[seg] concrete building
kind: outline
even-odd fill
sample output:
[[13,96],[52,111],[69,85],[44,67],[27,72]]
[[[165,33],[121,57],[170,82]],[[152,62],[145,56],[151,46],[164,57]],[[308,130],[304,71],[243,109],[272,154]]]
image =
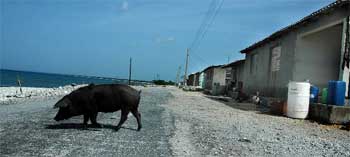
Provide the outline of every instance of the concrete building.
[[199,85],[203,90],[205,86],[205,73],[204,72],[200,72],[199,79]]
[[349,32],[350,0],[344,0],[342,1],[337,1],[317,11],[295,23],[276,32],[264,39],[256,43],[241,51],[241,53],[246,54],[243,90],[250,94],[258,91],[263,95],[283,98],[287,98],[287,85],[289,81],[303,81],[308,80],[313,84],[320,88],[326,88],[329,80],[341,80],[347,82],[347,87],[349,84],[349,68],[342,66],[348,55],[350,48],[345,46],[345,43],[349,43]]
[[190,74],[188,77],[187,82],[187,86],[194,86],[195,76],[195,74]]
[[218,65],[216,66],[212,66],[208,67],[204,70],[202,71],[205,73],[204,84],[204,90],[208,91],[212,94],[215,95],[219,95],[224,93],[225,89],[225,79],[226,73],[225,69],[222,68],[222,65]]
[[234,89],[238,89],[242,87],[243,86],[244,78],[244,60],[237,60],[239,61],[235,61],[224,66],[221,68],[224,68],[226,72],[225,85],[226,83],[226,91],[233,91]]
[[194,74],[194,86],[199,86],[199,80],[201,72],[198,72]]

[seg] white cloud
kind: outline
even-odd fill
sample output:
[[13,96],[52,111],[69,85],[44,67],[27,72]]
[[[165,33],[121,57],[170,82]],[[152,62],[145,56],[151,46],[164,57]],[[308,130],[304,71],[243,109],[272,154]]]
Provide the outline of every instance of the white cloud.
[[170,36],[170,37],[165,38],[157,37],[156,37],[154,41],[159,44],[164,43],[170,42],[174,42],[176,39],[175,38]]
[[166,40],[171,41],[175,41],[175,38],[173,37],[168,37],[168,39]]

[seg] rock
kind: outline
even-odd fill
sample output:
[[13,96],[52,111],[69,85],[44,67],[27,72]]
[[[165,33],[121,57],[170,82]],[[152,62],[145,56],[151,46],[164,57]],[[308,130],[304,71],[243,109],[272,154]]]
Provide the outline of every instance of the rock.
[[246,142],[251,143],[251,140],[250,140],[246,138],[242,138],[237,141],[242,142]]

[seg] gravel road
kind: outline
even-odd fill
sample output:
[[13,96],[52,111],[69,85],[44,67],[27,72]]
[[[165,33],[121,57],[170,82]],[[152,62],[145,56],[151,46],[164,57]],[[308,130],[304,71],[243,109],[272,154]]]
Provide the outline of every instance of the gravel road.
[[168,109],[174,115],[176,129],[174,135],[170,140],[173,152],[176,156],[196,155],[205,156],[302,156],[350,156],[350,132],[331,126],[322,125],[305,120],[290,119],[285,117],[269,115],[256,109],[255,105],[240,103],[230,103],[226,104],[206,98],[203,94],[196,92],[183,92],[174,88],[169,90],[173,97],[164,107]]
[[104,128],[98,129],[90,128],[87,130],[82,130],[82,116],[77,117],[61,122],[54,121],[53,118],[58,109],[51,109],[57,99],[41,101],[27,102],[25,104],[5,105],[0,105],[0,156],[97,156],[169,156],[172,154],[168,140],[174,125],[171,115],[165,115],[164,108],[159,106],[163,103],[166,103],[170,93],[162,89],[151,88],[142,91],[142,97],[140,107],[140,111],[142,115],[143,129],[139,132],[136,131],[137,125],[136,120],[131,114],[120,130],[116,133],[113,129],[119,121],[120,116],[120,112],[112,113],[100,113],[98,116],[98,122],[102,123]]
[[90,128],[86,130],[82,130],[82,117],[77,117],[61,122],[55,122],[53,118],[57,110],[51,108],[57,99],[37,101],[28,101],[24,103],[8,105],[0,105],[0,156],[350,156],[350,132],[312,122],[265,114],[255,110],[247,108],[250,104],[240,104],[234,103],[226,104],[207,98],[202,94],[197,92],[184,92],[174,87],[149,87],[142,89],[142,97],[140,107],[140,111],[142,115],[143,128],[140,132],[136,132],[137,124],[135,118],[131,115],[120,131],[116,133],[113,129],[119,121],[120,112],[104,114],[100,113],[98,117],[98,122],[102,123],[105,128]]

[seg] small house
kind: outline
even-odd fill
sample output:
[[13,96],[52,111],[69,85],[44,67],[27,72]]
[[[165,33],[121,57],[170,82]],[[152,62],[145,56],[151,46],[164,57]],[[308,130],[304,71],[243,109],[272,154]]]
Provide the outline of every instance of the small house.
[[198,87],[199,85],[199,80],[201,72],[198,72],[194,74],[194,86]]
[[238,90],[242,88],[244,79],[243,74],[244,76],[244,60],[240,60],[229,63],[221,68],[224,68],[226,72],[225,85],[226,83],[226,91],[234,91],[234,89]]
[[187,82],[187,86],[194,86],[195,76],[195,74],[190,74],[188,77]]
[[205,73],[204,82],[204,89],[214,95],[219,95],[224,93],[225,89],[225,79],[226,73],[225,69],[222,68],[222,65],[218,65],[214,66],[210,66],[203,70],[203,73]]

